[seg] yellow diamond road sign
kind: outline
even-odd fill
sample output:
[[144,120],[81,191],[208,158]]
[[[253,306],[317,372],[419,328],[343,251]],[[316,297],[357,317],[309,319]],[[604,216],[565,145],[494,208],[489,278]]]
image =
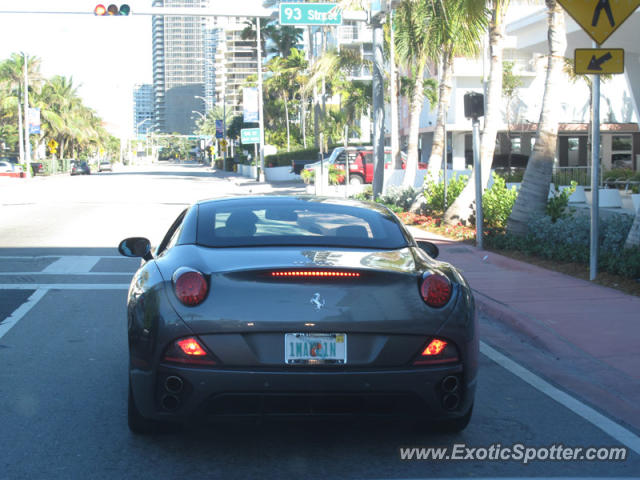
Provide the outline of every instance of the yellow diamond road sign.
[[624,49],[576,49],[574,61],[575,69],[575,74],[619,74],[624,73]]
[[640,5],[640,0],[558,0],[558,2],[567,12],[598,45],[602,44]]

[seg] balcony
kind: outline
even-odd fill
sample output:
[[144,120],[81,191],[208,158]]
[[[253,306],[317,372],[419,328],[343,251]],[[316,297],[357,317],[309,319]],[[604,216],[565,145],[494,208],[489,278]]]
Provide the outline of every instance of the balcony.
[[353,44],[372,43],[372,30],[361,26],[349,25],[338,26],[338,44]]

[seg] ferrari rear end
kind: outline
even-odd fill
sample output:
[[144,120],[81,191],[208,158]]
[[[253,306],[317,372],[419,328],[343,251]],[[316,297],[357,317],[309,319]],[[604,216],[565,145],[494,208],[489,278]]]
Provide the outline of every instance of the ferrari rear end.
[[[398,225],[404,243],[388,249],[339,246],[260,245],[212,248],[201,244],[178,244],[139,271],[131,286],[140,285],[138,297],[130,293],[129,311],[132,395],[140,417],[155,421],[185,421],[207,417],[250,416],[301,416],[352,415],[393,416],[434,421],[451,430],[464,429],[471,415],[476,381],[478,346],[473,299],[467,284],[455,269],[428,256]],[[146,290],[143,281],[154,285]]]

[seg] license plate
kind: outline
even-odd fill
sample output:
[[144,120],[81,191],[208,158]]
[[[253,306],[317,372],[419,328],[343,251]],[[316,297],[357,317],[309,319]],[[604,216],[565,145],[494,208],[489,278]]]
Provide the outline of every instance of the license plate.
[[346,334],[339,333],[329,334],[301,333],[287,333],[285,336],[285,364],[346,364]]

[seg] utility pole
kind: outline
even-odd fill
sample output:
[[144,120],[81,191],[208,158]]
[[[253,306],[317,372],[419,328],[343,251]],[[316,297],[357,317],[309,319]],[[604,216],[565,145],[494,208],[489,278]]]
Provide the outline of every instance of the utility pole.
[[260,17],[256,17],[257,33],[258,72],[258,92],[259,114],[260,145],[259,150],[259,164],[258,168],[257,181],[260,181],[264,179],[264,126],[263,103],[263,87],[262,64],[261,35]]

